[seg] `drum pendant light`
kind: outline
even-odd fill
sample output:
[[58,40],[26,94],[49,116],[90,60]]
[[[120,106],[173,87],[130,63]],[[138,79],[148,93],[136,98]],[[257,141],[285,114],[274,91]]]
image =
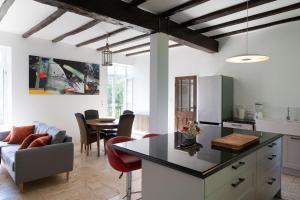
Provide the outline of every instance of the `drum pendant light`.
[[226,59],[226,62],[235,63],[252,63],[265,61],[271,58],[267,57],[269,56],[264,55],[254,54],[250,54],[248,53],[249,47],[249,35],[248,28],[249,20],[248,21],[249,12],[248,14],[249,8],[249,0],[247,0],[247,23],[246,40],[246,54],[242,55],[239,55],[231,57]]

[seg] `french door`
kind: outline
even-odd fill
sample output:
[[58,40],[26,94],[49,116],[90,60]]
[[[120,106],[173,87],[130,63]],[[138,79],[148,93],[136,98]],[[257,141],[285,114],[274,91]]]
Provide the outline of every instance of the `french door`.
[[186,125],[188,121],[196,121],[197,103],[197,76],[186,76],[182,77],[176,77],[175,80],[175,130],[180,130]]

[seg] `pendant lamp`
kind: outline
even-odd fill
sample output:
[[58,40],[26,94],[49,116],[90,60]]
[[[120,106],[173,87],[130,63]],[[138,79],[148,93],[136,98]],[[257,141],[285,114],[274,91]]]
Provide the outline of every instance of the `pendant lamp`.
[[112,66],[112,52],[109,48],[108,40],[108,36],[107,35],[107,40],[105,49],[102,52],[102,66]]
[[249,20],[248,21],[249,12],[248,14],[249,8],[249,0],[247,0],[247,23],[246,40],[246,54],[234,56],[226,59],[226,62],[235,63],[252,63],[265,61],[271,58],[265,55],[255,54],[250,54],[248,53],[249,47],[249,33],[248,28]]

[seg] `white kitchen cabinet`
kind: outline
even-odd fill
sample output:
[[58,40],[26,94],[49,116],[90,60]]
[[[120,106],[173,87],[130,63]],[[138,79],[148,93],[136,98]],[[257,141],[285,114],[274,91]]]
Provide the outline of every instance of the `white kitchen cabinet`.
[[290,168],[296,170],[300,170],[300,155],[299,157],[300,149],[300,136],[296,136],[286,135],[284,136],[283,153],[283,166],[286,168]]

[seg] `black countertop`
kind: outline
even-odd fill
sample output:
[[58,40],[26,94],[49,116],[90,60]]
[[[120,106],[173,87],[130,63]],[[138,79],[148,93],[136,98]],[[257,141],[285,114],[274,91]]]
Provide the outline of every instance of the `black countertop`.
[[185,139],[183,134],[179,133],[175,133],[165,134],[158,137],[149,138],[116,144],[112,146],[117,149],[139,157],[183,172],[200,178],[205,178],[215,173],[249,154],[283,136],[282,135],[273,133],[248,131],[250,132],[246,134],[256,135],[260,138],[258,143],[241,152],[231,152],[223,150],[217,150],[211,146],[211,140],[233,133],[233,129],[216,126],[207,126],[209,125],[201,127],[201,134],[197,135],[196,140],[197,143],[187,148],[183,148],[180,145]]

